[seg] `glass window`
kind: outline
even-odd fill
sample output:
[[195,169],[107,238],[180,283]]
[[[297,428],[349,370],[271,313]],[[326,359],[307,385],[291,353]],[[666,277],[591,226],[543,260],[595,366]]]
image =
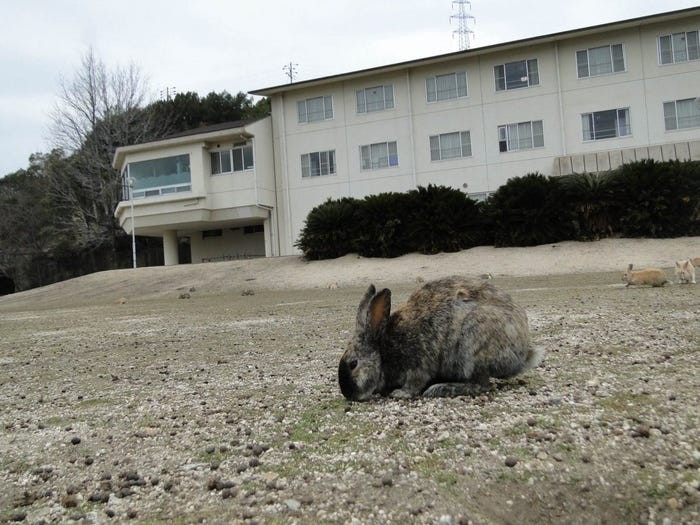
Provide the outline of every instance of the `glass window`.
[[252,144],[248,144],[242,143],[245,145],[235,146],[233,148],[210,153],[211,163],[211,174],[213,175],[242,171],[254,168],[253,152],[253,148]]
[[379,169],[398,165],[397,145],[396,141],[392,141],[360,146],[361,164],[361,169],[368,170]]
[[665,123],[665,130],[673,130],[700,127],[700,98],[690,98],[663,103]]
[[691,31],[689,32],[683,32],[660,36],[659,39],[659,62],[662,64],[677,63],[700,59],[700,46],[699,42],[698,31]]
[[386,110],[394,108],[393,84],[362,89],[356,91],[357,105],[357,114]]
[[576,52],[578,78],[582,78],[612,73],[625,72],[625,64],[624,53],[622,44],[615,44],[581,50]]
[[325,96],[323,97],[317,97],[301,100],[297,102],[298,110],[298,119],[299,123],[305,123],[333,119],[332,96]]
[[449,74],[426,78],[426,90],[428,102],[433,102],[465,97],[467,96],[467,85],[466,72],[459,72]]
[[598,140],[631,135],[631,130],[629,122],[629,108],[623,108],[589,113],[582,115],[582,123],[583,137],[584,141]]
[[537,59],[531,59],[503,64],[494,66],[494,71],[496,90],[498,91],[522,88],[539,84],[539,79]]
[[127,167],[129,177],[134,180],[132,190],[134,198],[141,198],[151,196],[157,196],[169,193],[191,190],[190,160],[188,154],[129,163]]
[[470,131],[462,131],[431,136],[429,137],[431,154],[431,160],[436,161],[462,157],[466,157],[471,156]]
[[301,156],[302,178],[336,174],[335,154],[334,150],[326,151],[303,154]]
[[537,121],[530,121],[503,125],[498,127],[499,152],[505,152],[516,151],[544,147],[543,122],[539,120]]

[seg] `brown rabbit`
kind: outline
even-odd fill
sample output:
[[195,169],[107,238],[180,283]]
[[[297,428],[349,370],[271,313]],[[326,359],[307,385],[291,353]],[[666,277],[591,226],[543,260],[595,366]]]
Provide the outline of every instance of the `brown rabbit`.
[[409,398],[421,395],[428,397],[449,397],[463,395],[476,395],[489,389],[489,378],[509,378],[538,365],[544,354],[531,345],[526,311],[514,303],[509,295],[495,287],[487,280],[450,277],[427,283],[413,294],[404,306],[391,313],[391,292],[387,288],[378,292],[371,284],[359,306],[354,337],[340,360],[338,372],[340,390],[346,398],[358,401],[366,400],[376,393],[397,398]]
[[657,268],[645,268],[647,269],[633,271],[633,264],[629,264],[627,271],[623,273],[622,280],[627,283],[626,287],[633,285],[647,285],[655,287],[661,287],[670,282],[668,280],[664,271]]

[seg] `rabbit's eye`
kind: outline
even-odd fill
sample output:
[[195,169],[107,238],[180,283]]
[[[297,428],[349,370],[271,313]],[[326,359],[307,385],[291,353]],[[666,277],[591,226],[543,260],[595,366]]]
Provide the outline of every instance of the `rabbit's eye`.
[[354,370],[357,366],[358,362],[357,359],[354,359],[350,361],[348,365],[349,365],[350,370]]

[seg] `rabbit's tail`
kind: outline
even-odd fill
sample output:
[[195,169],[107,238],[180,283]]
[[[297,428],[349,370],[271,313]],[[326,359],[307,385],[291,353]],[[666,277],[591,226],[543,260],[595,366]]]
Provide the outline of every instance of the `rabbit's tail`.
[[530,369],[535,368],[543,361],[545,355],[545,351],[543,348],[539,347],[530,346],[524,368],[523,367],[523,372]]

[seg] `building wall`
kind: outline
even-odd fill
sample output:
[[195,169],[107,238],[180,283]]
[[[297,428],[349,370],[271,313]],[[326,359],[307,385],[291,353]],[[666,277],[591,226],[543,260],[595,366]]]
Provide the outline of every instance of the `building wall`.
[[242,259],[265,256],[264,233],[260,232],[245,234],[243,228],[223,228],[219,237],[204,237],[202,232],[191,233],[190,240],[192,263],[217,262],[225,260]]
[[[351,75],[311,87],[304,86],[272,96],[272,122],[277,178],[277,209],[280,222],[280,254],[296,253],[294,245],[309,210],[329,198],[356,197],[387,191],[402,191],[431,183],[451,186],[473,193],[494,191],[510,178],[537,171],[546,175],[562,173],[560,159],[589,156],[588,165],[603,166],[622,157],[622,151],[637,150],[661,157],[662,146],[700,140],[699,128],[665,132],[662,102],[700,96],[700,61],[660,66],[657,48],[658,35],[699,29],[700,17],[690,16],[680,21],[613,30],[583,31],[555,41],[492,49],[456,56],[453,60],[392,71],[378,70],[361,75]],[[587,78],[577,78],[576,53],[580,49],[623,43],[626,71]],[[629,107],[632,135],[593,141],[583,141],[581,114]],[[544,147],[521,151],[499,152],[497,126],[532,120],[543,120]],[[534,58],[538,59],[539,85],[508,91],[495,90],[493,65]],[[426,101],[425,77],[466,70],[468,97],[433,103]],[[472,156],[435,162],[430,160],[429,136],[456,131],[470,131]],[[393,83],[395,109],[365,114],[356,114],[355,90],[362,88]],[[377,170],[360,170],[360,145],[396,140],[400,165]],[[301,155],[308,152],[336,150],[337,174],[306,179],[301,178]],[[297,114],[297,100],[332,95],[334,115],[332,120],[299,124]]]

